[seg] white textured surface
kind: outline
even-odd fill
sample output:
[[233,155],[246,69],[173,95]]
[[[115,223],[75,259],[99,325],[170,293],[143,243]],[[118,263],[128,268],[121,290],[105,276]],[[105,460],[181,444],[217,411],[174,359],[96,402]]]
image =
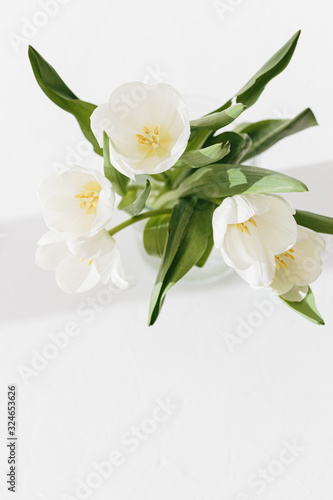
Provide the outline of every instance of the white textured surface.
[[[1,390],[0,432],[1,499],[14,498],[5,489],[3,472],[7,472],[5,441],[5,392],[7,383],[18,383],[19,396],[19,478],[17,500],[72,500],[78,498],[130,500],[318,500],[331,500],[333,487],[333,367],[333,312],[333,243],[331,238],[325,255],[324,274],[313,287],[319,308],[326,321],[325,328],[312,325],[282,306],[269,303],[268,317],[258,316],[258,304],[269,298],[265,292],[253,292],[232,273],[224,282],[198,287],[184,282],[170,292],[156,327],[145,327],[154,272],[137,252],[137,241],[131,230],[118,237],[128,272],[138,277],[137,287],[105,304],[102,288],[80,297],[66,297],[56,287],[52,275],[35,268],[33,260],[36,240],[45,231],[35,190],[54,161],[64,161],[70,147],[76,149],[83,139],[73,119],[47,101],[32,78],[24,46],[16,53],[6,39],[1,49],[6,70],[2,79],[2,186],[1,236],[0,246],[1,266],[1,307],[0,372]],[[186,96],[193,113],[207,111],[230,97],[295,30],[304,28],[295,57],[287,71],[269,86],[247,119],[294,115],[310,104],[322,126],[286,140],[260,159],[262,166],[287,169],[307,183],[311,193],[291,197],[298,207],[332,215],[332,132],[330,100],[332,81],[331,49],[333,44],[330,2],[230,1],[231,9],[221,21],[211,2],[188,1],[150,2],[82,2],[71,0],[30,41],[51,62],[78,96],[97,103],[105,101],[112,88],[124,81],[144,78],[157,65],[167,74],[164,79]],[[40,354],[51,341],[49,335],[68,330],[74,321],[81,331],[25,384],[18,370],[31,365],[36,349]],[[97,463],[105,462],[116,449],[122,453],[123,463],[92,493],[75,492],[79,479],[86,482]],[[6,7],[6,18],[1,20],[3,35],[20,32],[24,16],[31,19],[40,8],[37,3],[20,0]],[[247,330],[247,337],[230,352],[225,334],[237,335],[240,325],[256,319],[262,324]],[[150,433],[129,442],[129,434],[141,425]],[[160,405],[169,398],[173,406],[170,416]],[[254,476],[269,468],[266,481],[259,483]],[[83,157],[83,163],[99,164],[92,155]],[[294,459],[288,449],[294,442],[297,446]],[[147,418],[153,416],[166,421],[155,424]]]

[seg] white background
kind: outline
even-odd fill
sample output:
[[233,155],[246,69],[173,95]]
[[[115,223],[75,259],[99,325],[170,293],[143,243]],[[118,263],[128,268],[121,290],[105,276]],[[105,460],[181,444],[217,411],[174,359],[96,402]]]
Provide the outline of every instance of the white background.
[[[39,2],[19,0],[6,4],[6,13],[1,16],[1,161],[0,254],[1,258],[0,417],[1,500],[14,497],[6,491],[6,385],[18,384],[18,500],[61,500],[79,498],[130,500],[318,500],[331,500],[333,491],[333,368],[332,309],[333,247],[331,238],[324,260],[324,273],[313,287],[326,327],[314,326],[281,305],[274,305],[266,292],[251,290],[233,274],[221,282],[197,286],[185,281],[170,292],[157,325],[149,329],[146,325],[150,291],[154,282],[154,270],[142,257],[135,232],[129,230],[118,238],[128,272],[137,277],[137,287],[108,301],[101,288],[79,297],[64,296],[57,288],[52,275],[34,267],[35,243],[45,230],[35,190],[55,162],[66,162],[75,150],[84,165],[101,167],[101,160],[83,150],[85,142],[73,118],[48,101],[35,82],[28,61],[26,43],[13,43],[13,35],[27,35],[28,20],[44,25],[29,33],[29,42],[53,65],[72,90],[83,99],[99,104],[106,101],[112,89],[123,82],[151,78],[157,71],[183,94],[193,117],[212,110],[232,96],[297,29],[303,31],[290,67],[269,85],[257,104],[247,112],[246,120],[291,117],[310,105],[321,125],[284,141],[259,159],[262,166],[288,171],[306,182],[311,192],[291,197],[298,207],[332,216],[333,151],[332,90],[333,9],[329,0],[224,0],[217,7],[211,0],[128,1],[64,1],[52,17],[42,16]],[[79,326],[79,334],[25,382],[19,372],[50,344],[50,335],[65,331],[73,321]],[[124,462],[94,492],[75,493],[79,479],[87,483],[96,463],[105,462],[112,451],[121,450]],[[160,403],[169,399],[176,408],[150,435],[144,433],[135,452],[121,440],[137,426],[146,425]],[[225,340],[228,332],[242,341],[232,351]],[[252,486],[261,469],[270,471],[260,486]],[[296,444],[295,457],[285,450]],[[267,318],[257,311],[265,303]],[[240,324],[247,335],[239,339]],[[248,326],[257,319],[259,326]]]

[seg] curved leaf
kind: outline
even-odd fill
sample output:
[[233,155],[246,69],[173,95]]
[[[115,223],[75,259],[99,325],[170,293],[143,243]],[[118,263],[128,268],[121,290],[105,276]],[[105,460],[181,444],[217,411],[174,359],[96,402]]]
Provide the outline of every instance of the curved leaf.
[[244,156],[243,160],[246,160],[260,154],[271,147],[279,141],[291,135],[306,129],[307,128],[318,125],[315,117],[312,111],[308,108],[303,111],[294,118],[293,119],[277,120],[267,120],[258,122],[237,127],[237,133],[245,133],[252,139],[252,145],[248,152]]
[[[242,103],[248,107],[252,106],[258,99],[268,83],[285,69],[288,65],[292,57],[296,47],[301,31],[297,31],[291,38],[279,51],[275,53],[247,83],[234,97],[238,103]],[[232,98],[221,107],[214,111],[214,113],[219,112],[229,107],[232,102]]]
[[272,56],[237,94],[237,101],[250,106],[254,104],[260,96],[268,82],[282,72],[288,65],[292,57],[296,47],[301,31],[297,31],[287,43]]
[[242,104],[238,104],[231,106],[226,109],[219,112],[213,113],[206,115],[201,118],[191,121],[190,124],[192,129],[203,129],[210,130],[214,131],[222,128],[230,124],[243,112],[246,107]]
[[230,153],[230,145],[228,141],[224,144],[220,143],[201,149],[184,153],[176,163],[173,167],[184,167],[199,168],[219,161]]
[[[151,190],[151,185],[149,180],[146,180],[146,185],[144,190],[133,200],[130,203],[126,204],[122,204],[121,208],[133,217],[139,214],[145,207],[145,205]],[[120,205],[117,207],[120,208]]]
[[[240,103],[247,107],[252,106],[258,99],[268,83],[285,69],[289,63],[293,55],[301,32],[299,30],[280,50],[273,55],[234,97],[230,99],[223,105],[205,116],[204,118],[209,116],[226,110],[231,107],[234,102]],[[210,138],[211,132],[194,128],[191,133],[190,139],[188,144],[187,151],[200,148],[204,146],[206,141]]]
[[32,46],[29,46],[28,53],[31,65],[36,79],[40,87],[49,99],[64,110],[74,115],[82,131],[86,138],[93,146],[95,152],[103,157],[103,153],[91,129],[90,122],[90,117],[96,106],[96,105],[80,100],[67,86],[52,67],[46,61]]
[[120,210],[125,210],[127,206],[128,206],[133,203],[136,199],[138,195],[139,187],[135,186],[129,186],[127,192],[122,198],[117,207],[119,211]]

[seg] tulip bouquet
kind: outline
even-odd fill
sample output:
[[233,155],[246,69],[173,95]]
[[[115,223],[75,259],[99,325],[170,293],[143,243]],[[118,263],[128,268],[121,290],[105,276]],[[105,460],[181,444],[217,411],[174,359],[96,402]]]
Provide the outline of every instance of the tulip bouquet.
[[[252,288],[268,287],[293,309],[315,323],[325,324],[316,307],[313,294],[309,286],[321,273],[321,253],[326,245],[320,233],[333,234],[333,218],[296,210],[280,193],[307,191],[307,187],[300,181],[284,174],[248,164],[248,160],[261,153],[282,139],[317,124],[312,111],[308,108],[292,119],[276,119],[228,126],[258,100],[266,85],[286,68],[294,52],[300,33],[298,32],[262,67],[236,95],[219,108],[203,117],[190,121],[184,101],[174,88],[166,84],[149,85],[137,82],[124,84],[113,91],[108,103],[97,106],[81,100],[69,89],[56,72],[33,48],[29,46],[29,57],[36,80],[46,95],[56,104],[74,116],[87,140],[92,144],[95,152],[103,158],[104,172],[79,166],[66,167],[43,182],[39,190],[46,223],[50,229],[38,242],[36,261],[41,268],[54,269],[58,286],[67,293],[86,292],[100,281],[113,289],[126,289],[130,284],[123,270],[121,259],[114,235],[132,224],[147,219],[143,232],[143,245],[148,254],[160,257],[161,261],[150,304],[149,324],[156,322],[167,291],[194,266],[203,268],[215,244],[227,265],[232,267]],[[122,224],[107,229],[113,215],[116,202],[118,210],[124,210],[130,216]]]

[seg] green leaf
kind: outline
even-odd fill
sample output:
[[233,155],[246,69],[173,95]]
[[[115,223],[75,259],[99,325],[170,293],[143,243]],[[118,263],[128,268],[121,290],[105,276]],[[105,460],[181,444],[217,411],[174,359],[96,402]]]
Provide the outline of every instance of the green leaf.
[[279,51],[274,54],[237,94],[237,101],[250,106],[254,104],[260,96],[268,82],[270,81],[283,71],[289,63],[293,55],[301,32],[299,30]]
[[165,244],[167,239],[169,223],[170,219],[170,215],[160,215],[149,219],[145,227],[143,235],[143,239],[144,247],[147,253],[152,256],[162,257],[164,252]]
[[[266,63],[247,83],[234,97],[230,99],[222,106],[208,114],[199,121],[217,113],[224,111],[231,107],[234,101],[248,107],[252,106],[258,99],[268,83],[285,69],[289,63],[295,50],[299,36],[301,32],[299,30],[284,46],[269,59]],[[211,136],[211,131],[203,130],[199,129],[192,130],[186,151],[200,148],[204,146],[207,139]]]
[[283,302],[285,303],[291,308],[300,314],[307,319],[319,325],[324,325],[325,323],[318,310],[315,303],[315,299],[312,291],[310,286],[308,292],[304,299],[300,302],[291,302],[284,299],[280,297]]
[[[253,105],[258,99],[268,83],[285,69],[289,63],[293,55],[301,32],[299,30],[281,49],[272,56],[235,96],[237,102],[249,107]],[[232,98],[221,107],[214,111],[215,113],[224,110],[230,106],[232,102]]]
[[165,283],[168,270],[171,266],[183,238],[187,226],[193,212],[194,205],[194,201],[181,200],[179,204],[174,207],[170,219],[167,239],[160,267],[151,297],[149,315],[149,320],[148,324],[151,325],[156,321],[162,306],[162,297],[167,286]]
[[294,216],[295,220],[300,225],[308,228],[320,233],[333,234],[333,218],[313,213],[305,211],[297,210]]
[[95,152],[103,157],[103,153],[91,129],[90,122],[90,117],[96,106],[96,105],[80,100],[67,86],[52,67],[45,60],[32,46],[29,46],[28,53],[31,65],[36,79],[40,87],[49,99],[64,110],[72,114],[76,119],[82,131],[86,138],[93,146]]
[[219,161],[230,153],[230,145],[227,141],[225,144],[219,143],[202,149],[191,151],[184,153],[176,163],[173,167],[184,167],[199,168]]
[[192,129],[203,129],[215,131],[228,125],[234,121],[244,110],[246,106],[242,104],[237,104],[228,108],[219,112],[213,113],[191,121],[190,124]]
[[309,108],[303,111],[294,118],[293,119],[275,120],[267,120],[236,127],[238,132],[246,133],[252,139],[252,145],[248,152],[244,156],[243,160],[246,160],[256,155],[260,154],[275,144],[282,139],[310,127],[318,125],[315,116]]
[[212,215],[215,205],[205,202],[199,201],[195,204],[193,200],[181,200],[179,204],[174,207],[170,220],[167,240],[160,269],[157,278],[152,294],[150,306],[149,319],[149,325],[154,324],[160,312],[167,291],[189,271],[200,259],[207,249],[208,241],[212,231]]
[[[194,129],[196,130],[191,130],[190,137],[184,155],[191,151],[198,150],[202,147],[206,140],[212,133],[212,131],[208,130]],[[180,184],[183,180],[190,172],[190,167],[188,167],[188,173],[184,170],[177,170],[179,169],[169,171],[165,173],[169,180],[169,185],[176,186]]]
[[212,133],[213,132],[209,130],[193,129],[192,128],[190,135],[190,136],[185,152],[196,150],[201,148]]
[[212,231],[208,237],[208,239],[206,249],[205,251],[199,260],[196,264],[197,267],[202,268],[206,263],[211,253],[214,246],[213,233]]
[[209,200],[214,200],[238,194],[271,193],[300,192],[307,191],[307,187],[300,181],[284,174],[261,168],[243,165],[236,165],[222,164],[218,163],[211,166],[204,167],[195,171],[192,175],[186,178],[178,188],[163,195],[159,199],[159,207],[172,200],[186,196],[194,195]]
[[235,126],[235,129],[234,127],[233,132],[240,134],[243,130],[246,127],[253,124],[251,123],[253,122],[243,122]]
[[129,186],[127,192],[122,198],[118,205],[118,210],[125,210],[127,206],[131,205],[137,198],[138,196],[139,187],[133,186]]
[[121,173],[116,169],[112,166],[110,159],[110,141],[107,135],[104,130],[103,136],[103,140],[104,168],[104,173],[106,177],[112,184],[116,192],[121,196],[125,196],[127,192],[128,184],[130,179]]
[[238,164],[243,158],[252,145],[252,141],[247,134],[240,134],[233,131],[227,131],[212,137],[208,140],[208,144],[224,143],[229,142],[230,144],[230,153],[223,158],[223,163],[227,163]]
[[138,197],[137,197],[126,205],[124,201],[124,197],[123,200],[122,209],[126,211],[127,213],[133,217],[139,214],[145,207],[145,205],[151,190],[151,185],[149,180],[147,178],[146,183],[146,185],[144,189],[139,195]]

